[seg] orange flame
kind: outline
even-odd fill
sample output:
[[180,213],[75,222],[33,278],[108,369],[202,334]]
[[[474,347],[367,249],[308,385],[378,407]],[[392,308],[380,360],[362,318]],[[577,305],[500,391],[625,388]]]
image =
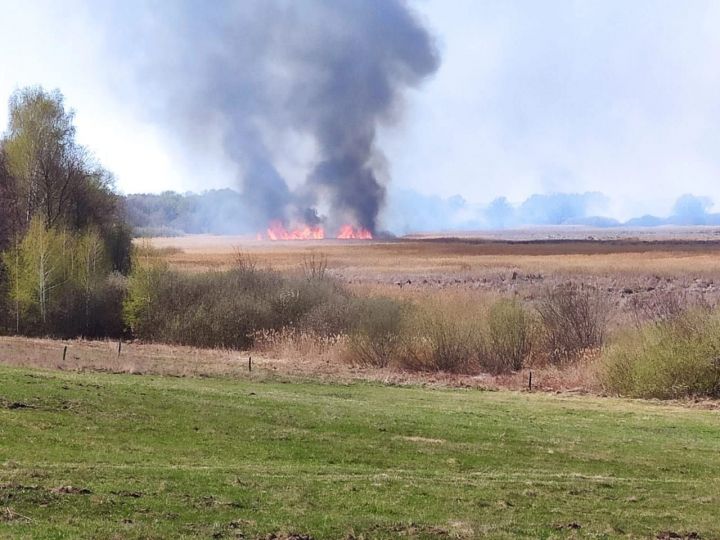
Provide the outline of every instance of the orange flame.
[[300,240],[321,239],[325,238],[324,229],[320,226],[311,226],[305,225],[289,230],[279,221],[272,221],[267,230],[267,237],[271,240]]
[[361,239],[368,240],[373,238],[372,233],[368,230],[361,227],[353,227],[352,225],[346,224],[341,227],[336,238],[340,239]]
[[[302,225],[292,229],[287,229],[280,220],[276,220],[271,222],[266,231],[266,238],[273,241],[284,240],[302,240],[325,239],[325,232],[323,227],[319,226]],[[338,239],[356,239],[369,240],[373,238],[372,233],[368,230],[361,227],[356,227],[349,224],[341,226],[336,237]],[[262,239],[262,235],[258,234],[258,239]]]

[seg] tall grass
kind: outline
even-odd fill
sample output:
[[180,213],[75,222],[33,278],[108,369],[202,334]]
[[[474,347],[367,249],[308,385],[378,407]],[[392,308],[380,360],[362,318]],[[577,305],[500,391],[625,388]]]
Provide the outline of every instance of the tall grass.
[[486,341],[483,358],[481,363],[486,371],[496,374],[505,373],[522,369],[536,347],[537,325],[530,312],[516,299],[502,299],[492,305],[488,313]]
[[403,348],[399,359],[401,366],[410,369],[426,371],[443,371],[455,373],[474,373],[478,371],[478,363],[479,351],[482,346],[482,326],[485,306],[479,303],[467,302],[462,305],[440,301],[422,303],[408,318],[403,329]]
[[535,336],[534,321],[530,312],[517,301],[508,299],[492,300],[484,298],[451,295],[450,297],[430,297],[405,306],[401,309],[387,305],[381,311],[376,308],[389,299],[377,299],[372,315],[376,317],[378,312],[385,312],[385,317],[374,321],[370,327],[363,325],[356,327],[351,342],[350,354],[354,362],[379,367],[393,364],[403,369],[418,371],[439,371],[462,374],[474,374],[484,372],[498,374],[520,369],[531,356]]
[[403,325],[409,306],[390,298],[374,297],[355,299],[353,307],[349,330],[348,356],[352,363],[377,367],[386,367],[399,356],[403,343]]
[[628,330],[619,335],[603,356],[599,374],[602,385],[609,392],[620,395],[649,398],[677,398],[691,396],[701,396],[720,397],[720,313],[696,309],[670,319]]

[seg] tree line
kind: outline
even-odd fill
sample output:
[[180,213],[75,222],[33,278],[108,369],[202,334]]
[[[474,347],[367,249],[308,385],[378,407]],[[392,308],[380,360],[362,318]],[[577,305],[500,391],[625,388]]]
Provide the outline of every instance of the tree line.
[[88,150],[77,142],[73,111],[66,108],[63,95],[58,91],[47,91],[39,86],[17,90],[9,99],[9,121],[7,130],[0,140],[0,249],[2,253],[0,279],[0,326],[15,333],[94,336],[122,332],[122,321],[106,321],[107,304],[123,301],[117,278],[130,270],[132,230],[126,221],[123,200],[115,191],[113,175],[99,164]]

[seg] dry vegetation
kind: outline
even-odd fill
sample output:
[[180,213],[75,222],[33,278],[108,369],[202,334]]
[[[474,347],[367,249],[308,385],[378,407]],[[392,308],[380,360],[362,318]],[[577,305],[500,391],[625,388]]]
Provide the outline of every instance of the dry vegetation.
[[[180,237],[138,241],[139,258],[149,271],[135,272],[129,281],[124,316],[138,339],[116,356],[116,343],[72,341],[65,363],[59,362],[58,342],[4,338],[0,345],[0,362],[18,365],[179,375],[247,375],[247,356],[254,356],[254,377],[268,372],[288,375],[525,389],[532,369],[534,389],[565,390],[671,398],[686,395],[717,395],[720,391],[720,350],[714,306],[718,303],[714,264],[720,245],[709,241],[581,241],[511,242],[467,240],[429,241],[267,243],[238,238]],[[679,365],[696,373],[677,385]]]
[[[158,375],[177,377],[228,377],[258,380],[285,378],[296,380],[320,380],[337,382],[370,381],[396,385],[414,385],[490,389],[527,390],[529,369],[501,376],[481,375],[459,375],[440,372],[415,372],[339,363],[313,340],[308,340],[306,347],[298,349],[297,342],[278,344],[267,350],[236,351],[133,342],[123,343],[121,352],[118,356],[118,342],[112,341],[59,340],[16,337],[0,337],[0,365],[58,370],[72,372],[94,372],[115,374]],[[560,369],[552,365],[533,370],[533,390],[581,393],[600,389],[594,384],[588,385],[587,364],[583,363],[572,369]],[[65,346],[67,351],[63,361]],[[281,352],[276,355],[269,352]]]
[[[299,326],[256,334],[254,348],[276,358],[302,358],[305,364],[324,364],[339,369],[381,370],[402,377],[438,377],[476,384],[519,388],[527,384],[528,369],[534,369],[537,387],[677,398],[687,394],[714,395],[720,391],[712,338],[689,362],[677,348],[663,359],[656,358],[665,341],[677,342],[677,321],[690,311],[711,314],[720,297],[718,259],[720,244],[711,237],[683,239],[675,235],[669,239],[547,240],[420,239],[374,242],[259,242],[243,238],[189,237],[150,240],[148,253],[173,267],[193,273],[234,267],[239,247],[259,268],[272,268],[289,274],[315,271],[331,277],[370,304],[353,315],[360,321],[343,335],[323,334]],[[702,381],[691,381],[676,389],[667,387],[677,370],[667,365],[694,365]],[[655,367],[635,370],[641,382],[629,380],[627,361],[617,350],[629,351],[633,361]],[[713,325],[697,322],[687,344]],[[650,381],[647,374],[658,370],[664,374]],[[596,358],[607,348],[601,368]]]

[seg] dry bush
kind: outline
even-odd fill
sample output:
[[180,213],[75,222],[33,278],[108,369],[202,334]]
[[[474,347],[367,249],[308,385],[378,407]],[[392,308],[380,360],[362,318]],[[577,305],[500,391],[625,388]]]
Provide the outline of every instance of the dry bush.
[[439,371],[468,374],[479,372],[478,360],[484,345],[483,334],[487,307],[486,303],[475,299],[454,295],[431,297],[418,303],[416,309],[407,315],[403,330],[403,343],[398,360],[401,367],[412,370],[425,371]]
[[683,316],[688,310],[697,309],[710,310],[711,306],[702,295],[692,294],[685,290],[673,290],[669,291],[655,290],[652,294],[638,295],[633,295],[629,303],[629,307],[635,324],[638,328],[649,322],[660,323],[675,320]]
[[436,371],[464,374],[492,373],[499,374],[521,369],[532,352],[534,334],[534,322],[529,312],[516,300],[452,295],[443,299],[438,298],[421,303],[419,308],[409,318],[403,329],[404,340],[400,360],[402,367],[413,370]]
[[498,374],[521,370],[532,353],[534,339],[536,334],[535,325],[531,315],[523,305],[515,299],[501,299],[492,305],[488,313],[485,344],[479,362],[483,369],[489,373]]
[[269,329],[260,330],[253,335],[254,350],[281,358],[300,357],[317,359],[323,357],[331,357],[335,359],[344,348],[348,338],[341,334],[319,334],[296,328],[283,328],[279,330]]
[[604,343],[610,312],[610,305],[602,291],[588,285],[569,282],[547,290],[536,306],[543,327],[545,354],[550,363],[563,363],[577,359],[584,351],[601,347]]
[[405,331],[409,334],[404,337],[404,345],[400,359],[401,366],[407,369],[423,371],[443,371],[453,373],[477,373],[477,351],[482,341],[477,340],[477,328],[468,320],[460,322],[442,311],[424,310],[418,312],[409,325],[411,329]]
[[328,259],[327,255],[321,253],[319,254],[314,252],[309,255],[307,255],[303,258],[302,267],[306,279],[311,280],[324,280],[326,276],[328,265]]
[[244,349],[252,347],[257,331],[289,328],[306,328],[315,333],[323,333],[320,325],[313,326],[322,304],[341,305],[350,295],[332,280],[309,280],[284,276],[271,270],[260,270],[250,263],[239,263],[231,270],[191,274],[174,271],[163,265],[151,265],[136,264],[129,281],[128,295],[125,302],[125,318],[136,337],[147,340],[204,347],[214,347]]
[[393,359],[397,358],[402,344],[402,328],[403,322],[408,306],[391,298],[372,298],[356,299],[353,311],[353,326],[349,333],[347,355],[350,362],[355,364],[382,368],[388,366]]
[[233,263],[233,267],[242,272],[256,272],[258,269],[258,264],[256,258],[251,254],[238,248],[235,248]]

